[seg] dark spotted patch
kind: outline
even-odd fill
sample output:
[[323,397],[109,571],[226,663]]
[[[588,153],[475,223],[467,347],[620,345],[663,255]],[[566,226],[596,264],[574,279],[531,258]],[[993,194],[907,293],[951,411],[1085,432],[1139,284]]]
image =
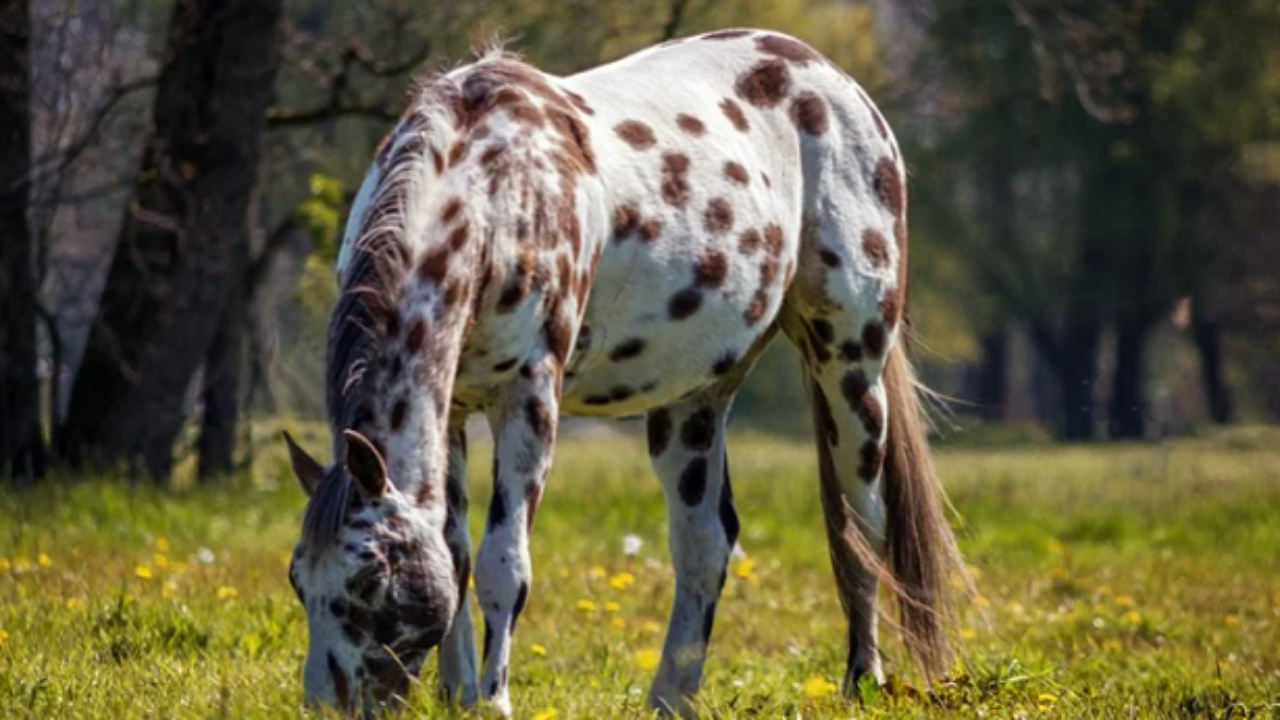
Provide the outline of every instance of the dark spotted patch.
[[857,362],[863,360],[863,351],[861,345],[857,342],[853,340],[846,340],[840,344],[840,355],[841,359],[847,362]]
[[586,101],[582,96],[575,92],[567,90],[562,91],[579,110],[588,115],[594,115],[595,111]]
[[814,333],[822,344],[830,344],[834,342],[834,329],[830,322],[823,319],[817,319],[812,322],[812,328]]
[[761,172],[761,177],[764,184],[767,188],[771,188],[771,181],[769,176],[766,172]]
[[389,340],[394,339],[399,335],[401,324],[400,314],[394,310],[386,314],[385,323],[385,332],[386,336]]
[[661,232],[661,222],[656,218],[650,218],[641,222],[639,229],[641,240],[647,243],[651,243],[658,238]]
[[896,291],[884,293],[879,305],[883,322],[887,328],[891,328],[899,321],[901,314],[901,305],[899,297],[899,293]]
[[758,289],[754,294],[750,303],[746,311],[744,311],[744,318],[749,326],[754,326],[763,318],[768,309],[768,303],[769,299],[767,291],[763,289]]
[[706,229],[713,233],[721,234],[731,230],[734,223],[734,213],[731,203],[724,198],[717,197],[709,200],[704,219]]
[[340,708],[345,708],[350,704],[349,685],[349,681],[345,673],[332,652],[327,653],[327,663],[329,672],[333,679],[337,703]]
[[857,470],[859,477],[869,482],[873,481],[879,474],[884,458],[884,451],[880,444],[873,440],[868,440],[860,447],[860,464]]
[[557,312],[547,319],[543,328],[544,335],[547,347],[562,367],[567,360],[571,347],[572,340],[571,336],[572,330],[568,321],[562,314]]
[[711,32],[702,36],[702,40],[729,40],[747,36],[752,34],[752,30],[740,29],[729,29]]
[[441,222],[447,225],[451,223],[461,212],[463,208],[463,204],[461,198],[453,197],[445,206],[441,215]]
[[822,58],[818,53],[807,45],[794,39],[778,35],[766,35],[756,39],[756,45],[758,50],[784,59],[800,67],[804,67],[813,62],[819,62]]
[[873,186],[877,199],[897,217],[901,215],[905,206],[905,194],[903,184],[895,164],[890,158],[882,158],[876,165],[873,176]]
[[681,113],[677,115],[676,122],[679,128],[688,134],[696,137],[705,134],[705,124],[697,118],[690,115]]
[[651,128],[645,123],[634,120],[627,120],[617,124],[614,128],[615,133],[625,142],[637,150],[645,150],[656,144],[656,138]]
[[651,457],[658,457],[664,453],[669,443],[672,431],[672,423],[669,411],[663,407],[648,414],[646,423],[647,429],[648,449]]
[[497,309],[498,313],[505,313],[513,311],[528,295],[530,288],[527,278],[516,278],[506,285],[498,298]]
[[407,399],[401,398],[394,405],[390,417],[389,422],[391,430],[396,431],[400,430],[404,423],[408,407]]
[[482,661],[487,661],[490,655],[491,651],[493,634],[491,626],[487,620],[484,627],[484,631],[482,655]]
[[613,215],[613,224],[614,240],[619,241],[624,240],[639,228],[641,218],[639,210],[634,204],[626,204],[615,208]]
[[829,119],[826,104],[817,94],[810,91],[802,91],[792,102],[788,114],[798,129],[811,136],[822,136],[829,128]]
[[862,370],[856,368],[847,371],[841,379],[841,391],[848,406],[855,414],[859,413],[864,403],[864,398],[869,394],[870,384],[866,375]]
[[764,236],[765,246],[770,255],[776,257],[782,254],[784,247],[784,234],[782,228],[776,224],[768,224],[764,230]]
[[530,396],[525,405],[526,419],[536,437],[546,443],[550,443],[554,428],[555,420],[547,406],[540,398]]
[[686,288],[672,296],[668,305],[668,311],[671,318],[677,320],[684,320],[698,311],[702,303],[702,292],[696,288]]
[[422,348],[425,340],[426,330],[425,321],[419,317],[412,323],[406,342],[406,347],[412,353],[418,353]]
[[712,409],[703,407],[694,412],[685,420],[680,429],[681,441],[685,448],[693,452],[704,452],[710,448],[715,438],[716,426],[716,414]]
[[448,154],[447,161],[450,168],[456,167],[466,156],[469,150],[469,143],[465,140],[457,140],[451,147]]
[[718,513],[725,535],[728,547],[732,549],[735,544],[740,533],[740,523],[736,512],[728,467],[726,459],[724,470],[724,474],[719,501]]
[[863,346],[870,357],[877,358],[882,356],[884,352],[887,339],[884,325],[878,322],[870,322],[864,326],[861,337]]
[[449,248],[453,251],[458,251],[464,247],[469,237],[469,223],[464,221],[449,234],[448,241]]
[[741,132],[748,132],[751,127],[742,109],[736,102],[728,98],[724,98],[720,104],[720,108],[735,128]]
[[450,259],[450,249],[447,244],[439,243],[430,248],[425,254],[419,266],[419,274],[422,279],[436,285],[441,283],[448,271]]
[[609,354],[609,359],[615,362],[623,361],[634,358],[641,354],[645,347],[645,341],[640,338],[631,338],[618,344]]
[[742,254],[749,257],[755,253],[760,247],[763,241],[762,237],[759,231],[753,228],[749,228],[742,233],[739,238],[739,249]]
[[695,272],[696,283],[703,288],[714,289],[721,287],[724,283],[728,273],[728,257],[723,251],[715,249],[709,249],[702,254],[698,261]]
[[495,483],[498,479],[496,464],[494,476],[495,482],[494,492],[489,505],[487,520],[487,528],[492,529],[497,527],[503,524],[507,517],[507,511],[505,493],[501,485]]
[[713,373],[717,376],[722,376],[726,374],[735,367],[738,361],[737,351],[729,350],[717,360],[713,366]]
[[886,241],[882,233],[872,228],[868,228],[864,231],[862,239],[862,248],[863,252],[870,262],[873,268],[882,269],[888,265],[889,259]]
[[439,175],[444,171],[444,159],[439,150],[433,146],[430,149],[430,153],[432,157],[433,165],[436,174]]
[[678,208],[684,207],[688,202],[690,191],[688,176],[690,161],[685,154],[674,152],[667,152],[662,155],[663,164],[661,188],[662,196],[667,203]]
[[723,171],[724,176],[730,181],[742,186],[747,186],[750,180],[749,175],[744,167],[739,163],[732,161],[727,161],[724,166]]
[[766,287],[773,284],[777,277],[778,265],[778,260],[774,257],[767,255],[761,263],[760,273],[761,287]]
[[529,591],[529,585],[527,581],[522,581],[517,594],[510,624],[510,633],[514,633],[519,618],[527,602]]
[[707,459],[700,456],[694,458],[687,464],[678,481],[677,489],[683,503],[688,506],[695,506],[699,504],[705,495],[707,479]]
[[884,412],[879,399],[873,394],[869,392],[863,395],[861,406],[858,414],[865,429],[872,439],[879,440],[882,435],[884,427]]
[[633,389],[627,386],[619,385],[609,389],[609,398],[611,402],[621,402],[631,398],[635,394]]
[[819,256],[822,262],[827,266],[831,268],[838,268],[841,263],[841,259],[837,253],[827,248],[823,248],[819,250]]
[[777,59],[768,59],[758,63],[739,77],[735,85],[735,89],[738,95],[752,105],[761,108],[773,108],[780,104],[789,91],[791,80],[789,71],[784,61]]
[[506,151],[506,145],[495,144],[488,147],[480,156],[480,162],[483,167],[491,167]]
[[593,394],[585,397],[584,396],[583,403],[590,406],[601,406],[610,404],[612,401],[608,395]]

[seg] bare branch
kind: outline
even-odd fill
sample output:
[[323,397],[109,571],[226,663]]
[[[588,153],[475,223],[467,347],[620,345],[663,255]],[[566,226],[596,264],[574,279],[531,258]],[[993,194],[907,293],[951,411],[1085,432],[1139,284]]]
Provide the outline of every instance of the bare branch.
[[327,77],[322,84],[328,89],[328,100],[315,108],[297,110],[273,108],[268,112],[267,127],[273,129],[297,127],[348,117],[354,117],[382,121],[393,121],[399,118],[399,113],[389,107],[386,101],[368,102],[354,101],[347,98],[353,69],[359,67],[365,74],[379,78],[392,78],[401,76],[419,67],[430,56],[430,45],[425,43],[412,56],[398,63],[387,63],[377,60],[362,43],[357,40],[342,53],[338,69]]

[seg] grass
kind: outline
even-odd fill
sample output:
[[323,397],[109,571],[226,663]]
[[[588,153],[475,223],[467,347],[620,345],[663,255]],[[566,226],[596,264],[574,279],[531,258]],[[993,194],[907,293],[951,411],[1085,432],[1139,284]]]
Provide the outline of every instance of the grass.
[[[921,694],[891,632],[885,631],[891,686],[851,702],[830,693],[843,668],[843,625],[827,562],[809,443],[746,435],[732,437],[730,453],[748,560],[735,562],[721,603],[702,700],[706,717],[1280,717],[1280,431],[1264,430],[1159,445],[942,451],[939,462],[960,517],[956,524],[982,594],[958,622],[965,647],[947,683]],[[274,443],[261,450],[254,470],[224,488],[194,488],[164,493],[114,480],[70,483],[2,494],[0,506],[0,718],[294,718],[299,716],[300,670],[306,643],[305,619],[286,582],[286,556],[296,535],[303,499]],[[533,540],[536,582],[516,640],[511,683],[517,718],[639,717],[672,592],[661,493],[637,437],[565,439]],[[486,447],[472,452],[473,530],[478,538],[488,494]],[[406,717],[460,716],[434,703],[430,666]],[[630,532],[644,540],[638,556],[624,556],[621,539]],[[308,447],[324,447],[313,433]]]

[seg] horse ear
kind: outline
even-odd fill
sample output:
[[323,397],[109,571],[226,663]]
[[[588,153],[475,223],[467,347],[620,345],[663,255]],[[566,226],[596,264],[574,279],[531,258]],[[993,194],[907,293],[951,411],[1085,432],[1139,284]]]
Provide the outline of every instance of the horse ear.
[[293,472],[307,495],[311,496],[318,486],[325,472],[324,467],[298,445],[286,430],[282,434],[288,448]]
[[356,481],[356,485],[365,501],[381,498],[386,492],[388,480],[386,465],[380,453],[366,437],[356,431],[348,429],[343,431],[346,442],[346,466],[349,474]]

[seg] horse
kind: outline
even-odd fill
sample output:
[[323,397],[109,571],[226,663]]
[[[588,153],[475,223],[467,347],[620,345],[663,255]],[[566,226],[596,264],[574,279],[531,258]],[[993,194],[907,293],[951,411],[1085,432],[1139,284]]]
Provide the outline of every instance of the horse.
[[[571,77],[551,76],[498,49],[480,54],[473,63],[419,81],[399,122],[381,144],[351,208],[337,262],[340,293],[328,327],[325,379],[334,464],[322,466],[286,435],[293,470],[309,498],[288,574],[306,613],[310,639],[302,677],[307,702],[368,714],[402,701],[431,649],[438,648],[440,693],[463,706],[482,701],[509,715],[508,670],[514,630],[531,591],[530,535],[551,465],[559,416],[646,417],[648,451],[666,498],[676,595],[648,704],[665,714],[692,714],[728,562],[740,531],[726,457],[726,419],[736,392],[779,329],[801,354],[819,456],[819,487],[836,584],[849,628],[844,690],[855,694],[861,678],[884,682],[877,633],[877,587],[886,584],[898,601],[898,625],[914,662],[931,678],[944,671],[950,658],[945,619],[950,579],[963,568],[946,518],[903,335],[908,263],[905,164],[889,125],[863,89],[837,66],[800,40],[766,30],[732,29],[671,41]],[[494,436],[493,495],[473,567],[467,524],[465,419],[484,413]],[[472,575],[485,636],[478,660],[467,592]]]

